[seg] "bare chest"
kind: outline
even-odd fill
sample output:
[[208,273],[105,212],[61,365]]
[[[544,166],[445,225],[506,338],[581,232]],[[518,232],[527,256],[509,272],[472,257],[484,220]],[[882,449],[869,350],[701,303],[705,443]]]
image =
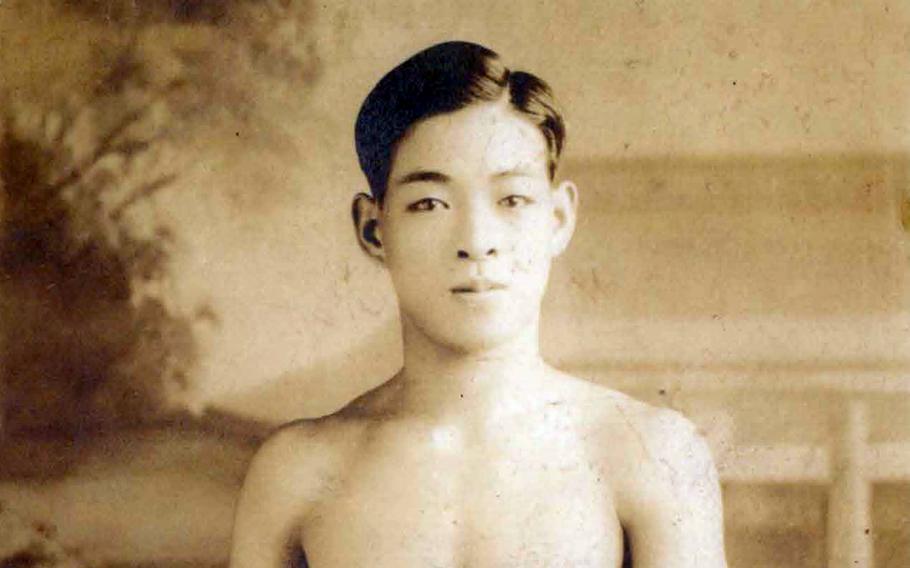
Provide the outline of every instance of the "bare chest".
[[467,444],[455,434],[445,432],[379,442],[352,469],[338,487],[309,517],[301,538],[311,567],[332,566],[437,566],[441,567],[534,566],[620,566],[622,536],[608,484],[581,441],[570,432],[558,431],[518,434],[506,432],[482,445]]

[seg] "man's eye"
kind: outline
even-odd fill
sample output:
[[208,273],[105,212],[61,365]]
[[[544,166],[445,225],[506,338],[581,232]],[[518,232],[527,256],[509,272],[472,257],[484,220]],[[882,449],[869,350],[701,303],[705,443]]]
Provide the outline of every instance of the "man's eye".
[[425,198],[410,204],[407,208],[408,211],[432,211],[440,207],[447,209],[449,208],[448,204],[436,198]]
[[500,204],[507,206],[505,207],[513,208],[520,207],[532,203],[531,199],[525,196],[519,195],[510,195],[500,200]]

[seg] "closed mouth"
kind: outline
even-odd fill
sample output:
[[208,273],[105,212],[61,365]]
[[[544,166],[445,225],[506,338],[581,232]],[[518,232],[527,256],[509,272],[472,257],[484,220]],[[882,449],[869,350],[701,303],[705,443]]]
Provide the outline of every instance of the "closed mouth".
[[455,294],[479,294],[498,290],[502,290],[507,287],[503,284],[498,282],[488,281],[473,281],[469,283],[456,286],[451,289],[451,292]]

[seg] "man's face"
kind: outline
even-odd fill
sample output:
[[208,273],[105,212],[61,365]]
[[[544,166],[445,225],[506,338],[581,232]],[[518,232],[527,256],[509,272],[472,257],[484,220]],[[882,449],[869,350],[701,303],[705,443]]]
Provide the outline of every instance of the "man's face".
[[552,258],[565,248],[574,226],[575,188],[567,182],[554,189],[548,175],[546,142],[537,128],[505,103],[484,103],[422,121],[399,144],[391,170],[384,205],[378,213],[381,253],[397,293],[402,315],[431,339],[461,351],[492,348],[526,330],[535,330]]

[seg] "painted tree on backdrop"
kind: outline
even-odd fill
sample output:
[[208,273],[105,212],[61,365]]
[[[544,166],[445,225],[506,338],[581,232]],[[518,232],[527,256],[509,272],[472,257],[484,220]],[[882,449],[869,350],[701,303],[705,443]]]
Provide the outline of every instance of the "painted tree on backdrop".
[[[313,80],[319,66],[311,45],[300,39],[309,19],[305,11],[295,2],[124,2],[68,2],[65,9],[81,11],[83,17],[102,19],[127,33],[117,49],[98,54],[98,63],[105,71],[91,92],[44,109],[7,98],[0,117],[0,317],[5,324],[0,350],[0,434],[34,429],[63,431],[150,420],[161,414],[170,392],[185,387],[198,352],[193,327],[200,318],[216,319],[205,305],[186,314],[173,304],[167,281],[176,240],[174,231],[156,211],[156,195],[180,185],[179,148],[200,124],[229,117],[233,121],[251,121],[256,95],[247,88],[262,78],[293,85]],[[173,27],[192,25],[208,33],[208,43],[172,47],[166,55],[173,63],[164,72],[160,53],[150,55],[143,40],[145,29],[163,24]],[[229,64],[233,73],[218,73]]]

